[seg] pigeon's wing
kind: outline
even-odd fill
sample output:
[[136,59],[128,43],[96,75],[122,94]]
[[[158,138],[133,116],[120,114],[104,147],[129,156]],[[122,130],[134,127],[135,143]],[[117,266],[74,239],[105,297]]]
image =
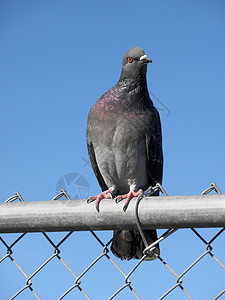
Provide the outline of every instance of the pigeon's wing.
[[88,152],[91,164],[96,177],[100,186],[103,192],[104,191],[108,189],[108,188],[100,171],[97,163],[94,146],[93,143],[98,143],[98,136],[99,138],[98,131],[98,127],[100,126],[98,120],[98,119],[93,111],[93,106],[89,113],[87,123],[86,136],[87,140],[87,144]]
[[151,185],[155,185],[157,183],[162,183],[163,169],[163,161],[162,142],[161,125],[158,111],[155,108],[154,113],[155,115],[153,124],[151,123],[150,129],[146,135],[146,146],[147,162],[147,166],[148,174],[151,184]]
[[95,153],[93,145],[90,141],[87,145],[88,148],[88,152],[91,164],[96,177],[100,186],[103,192],[104,191],[108,189],[108,188],[104,180],[98,167],[95,155]]

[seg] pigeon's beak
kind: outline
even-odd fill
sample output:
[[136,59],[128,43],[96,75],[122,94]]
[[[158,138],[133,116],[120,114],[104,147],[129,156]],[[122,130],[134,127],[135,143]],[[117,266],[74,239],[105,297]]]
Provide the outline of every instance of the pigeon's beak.
[[152,63],[152,60],[150,58],[149,59],[147,55],[144,55],[140,57],[140,60],[145,62],[146,63]]

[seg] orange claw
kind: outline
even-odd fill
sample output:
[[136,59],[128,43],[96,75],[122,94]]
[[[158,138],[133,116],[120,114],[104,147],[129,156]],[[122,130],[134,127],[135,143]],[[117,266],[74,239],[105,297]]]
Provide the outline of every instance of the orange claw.
[[95,207],[96,205],[96,209],[99,213],[99,204],[102,199],[111,199],[113,198],[112,194],[111,189],[108,189],[108,190],[101,192],[99,195],[91,197],[88,198],[87,203],[90,203],[96,200]]
[[126,199],[125,205],[124,205],[123,209],[125,212],[127,208],[131,199],[134,197],[136,197],[143,193],[143,191],[144,190],[140,189],[136,192],[133,190],[132,190],[128,193],[124,195],[119,195],[116,197],[116,201],[117,203],[121,201],[122,199]]

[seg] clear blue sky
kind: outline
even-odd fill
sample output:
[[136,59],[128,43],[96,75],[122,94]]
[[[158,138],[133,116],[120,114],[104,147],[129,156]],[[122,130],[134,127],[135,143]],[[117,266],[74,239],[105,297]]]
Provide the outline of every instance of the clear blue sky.
[[[129,48],[136,46],[142,47],[153,62],[148,68],[147,78],[149,89],[156,97],[152,97],[155,105],[160,111],[163,131],[164,167],[163,185],[170,195],[183,194],[199,194],[214,181],[225,192],[224,174],[225,166],[224,112],[225,108],[225,35],[225,4],[223,0],[209,1],[131,1],[4,1],[0,2],[0,91],[1,111],[0,126],[1,130],[0,183],[1,203],[18,190],[26,201],[49,200],[55,196],[59,180],[69,173],[79,174],[90,195],[96,195],[100,190],[90,168],[85,162],[88,158],[86,146],[86,121],[89,110],[96,100],[116,83],[120,75],[122,57]],[[146,264],[138,276],[145,278],[154,272],[158,276],[153,285],[163,291],[154,293],[153,300],[162,295],[175,281],[160,264],[155,262]],[[171,264],[182,260],[186,261],[191,248],[190,244],[197,239],[190,234],[183,237],[181,233],[171,237],[170,254]],[[70,260],[75,250],[77,242],[91,243],[90,238],[85,239],[88,233],[79,234],[79,238],[70,243]],[[204,297],[198,298],[204,291],[195,287],[193,294],[194,299],[211,299],[206,280]],[[218,284],[218,293],[222,290],[221,279],[211,276],[213,285]],[[166,259],[168,241],[161,245],[162,257]],[[94,296],[90,291],[90,299],[107,299],[108,294]],[[169,299],[186,299],[181,293],[175,292]],[[140,291],[136,288],[143,299],[147,299],[148,292],[142,287]],[[24,262],[30,275],[38,265],[32,267]],[[121,266],[128,270],[132,263],[121,262]],[[204,251],[193,254],[190,263]],[[101,233],[107,242],[110,233]],[[198,272],[193,272],[192,280],[197,280]],[[172,250],[179,247],[181,243],[183,252]],[[206,266],[202,266],[202,272],[209,271]],[[177,273],[182,272],[187,265],[185,264]],[[78,194],[69,190],[71,197]],[[99,266],[96,276],[103,271]],[[23,249],[26,256],[30,253]],[[92,243],[93,252],[96,243]],[[118,287],[123,285],[120,279]],[[115,299],[124,299],[122,295]],[[82,270],[82,263],[78,269]]]

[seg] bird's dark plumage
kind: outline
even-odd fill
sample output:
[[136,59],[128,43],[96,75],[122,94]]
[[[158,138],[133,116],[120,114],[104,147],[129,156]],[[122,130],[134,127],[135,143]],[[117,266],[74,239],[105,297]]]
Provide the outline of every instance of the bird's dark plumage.
[[[146,79],[147,65],[151,61],[145,54],[142,48],[136,47],[131,49],[124,55],[122,63],[122,70],[120,78],[116,85],[99,98],[90,110],[87,123],[87,143],[89,156],[94,172],[103,191],[107,191],[106,193],[102,193],[99,199],[107,197],[130,193],[128,195],[132,198],[139,189],[145,190],[150,186],[154,186],[157,182],[161,183],[162,179],[163,160],[161,128],[160,117],[149,96]],[[118,257],[122,259],[141,258],[145,247],[138,231],[132,230],[123,230],[116,237],[117,231],[114,232],[115,239],[113,241],[111,248],[112,252]],[[144,232],[149,245],[157,239],[156,230],[146,230]],[[159,254],[159,246],[154,249],[155,254]],[[146,258],[150,260],[157,257],[153,255]]]

